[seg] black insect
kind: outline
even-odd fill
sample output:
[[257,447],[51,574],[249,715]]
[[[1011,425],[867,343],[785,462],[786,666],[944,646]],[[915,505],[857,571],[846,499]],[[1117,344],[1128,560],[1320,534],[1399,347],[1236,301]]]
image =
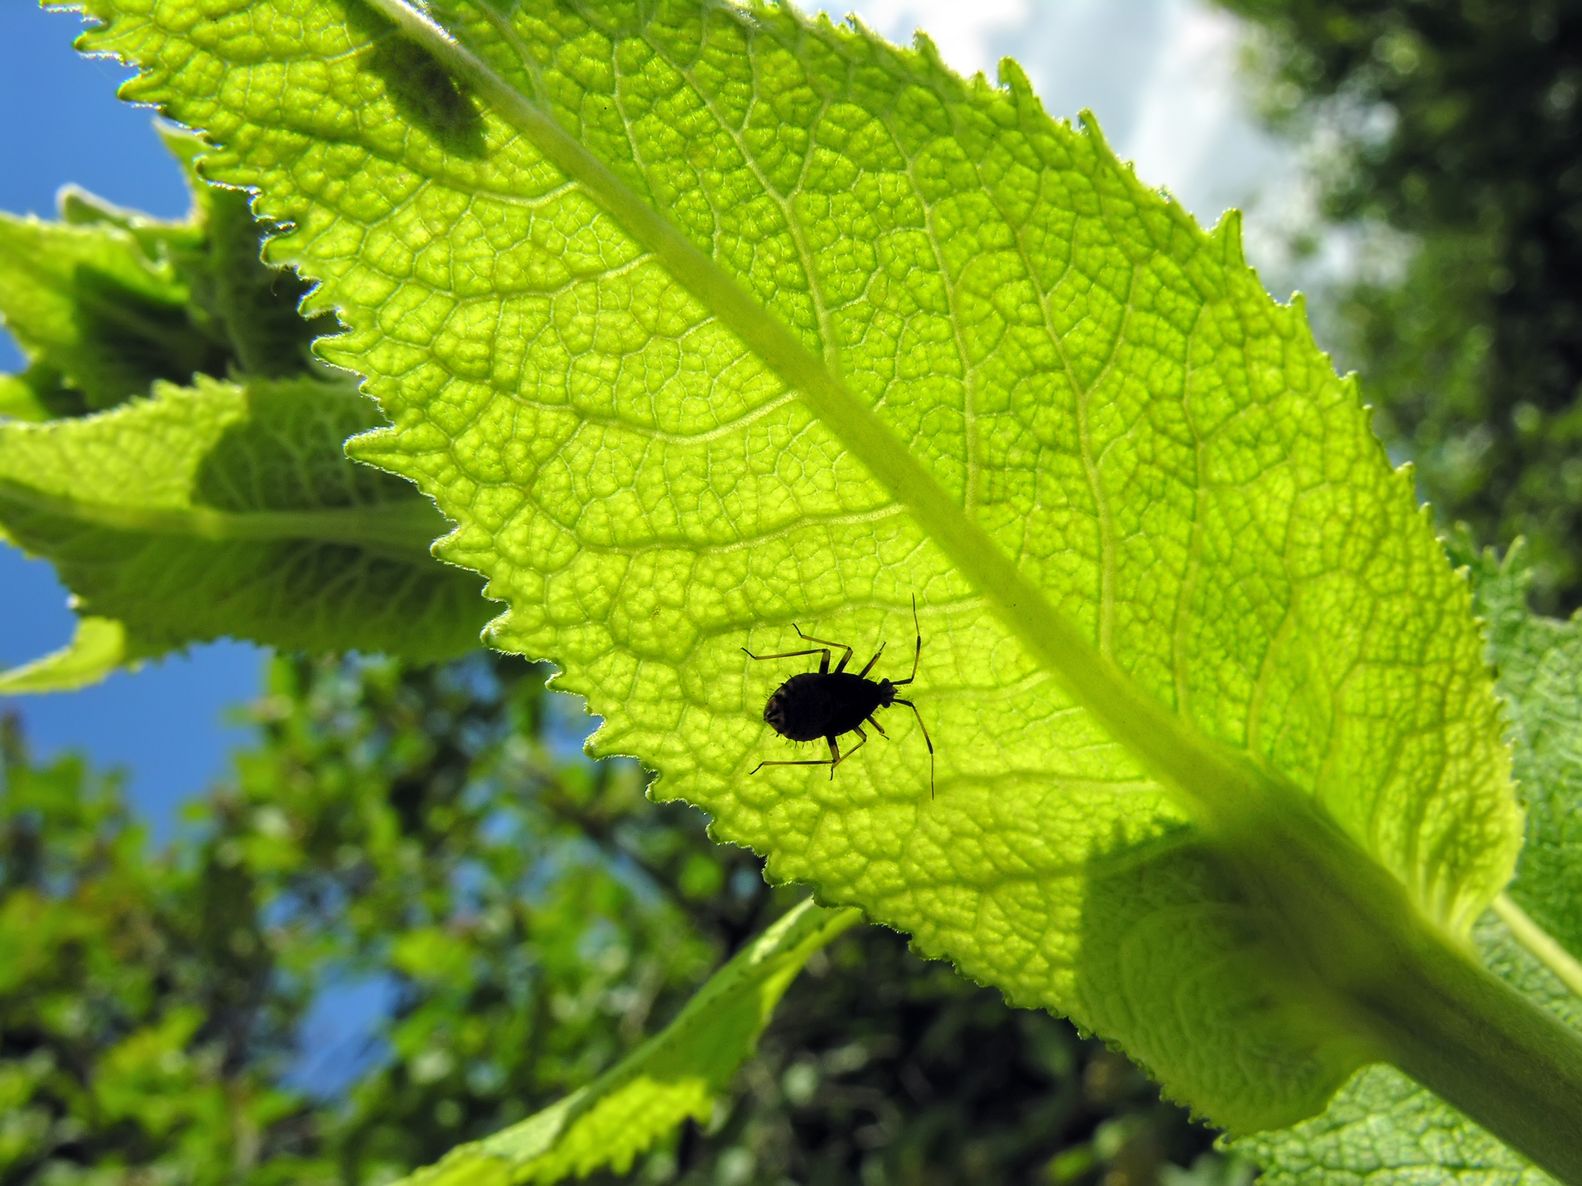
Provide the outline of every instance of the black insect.
[[[882,736],[889,736],[873,716],[880,709],[897,703],[913,710],[930,756],[930,792],[934,798],[934,748],[915,703],[896,695],[896,689],[914,682],[920,657],[921,637],[914,595],[913,606],[916,645],[912,672],[905,680],[869,679],[868,675],[884,651],[884,643],[858,674],[845,671],[854,651],[850,646],[808,636],[793,622],[793,628],[802,640],[821,645],[807,649],[762,656],[742,648],[750,658],[761,661],[820,654],[819,671],[795,674],[781,684],[767,700],[763,718],[779,735],[798,742],[824,738],[832,755],[828,759],[762,761],[750,773],[769,765],[829,765],[831,781],[836,767],[868,741],[863,725],[871,725]],[[855,732],[860,740],[843,754],[837,739],[848,732]],[[846,652],[831,672],[830,647]]]

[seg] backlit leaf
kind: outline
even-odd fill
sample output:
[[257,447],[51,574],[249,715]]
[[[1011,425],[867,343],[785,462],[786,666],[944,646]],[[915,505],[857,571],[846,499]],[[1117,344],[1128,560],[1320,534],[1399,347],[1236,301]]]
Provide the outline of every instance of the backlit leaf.
[[285,647],[320,650],[381,650],[429,659],[455,655],[472,646],[484,619],[475,577],[432,563],[426,545],[444,521],[401,480],[346,464],[341,443],[371,420],[369,408],[345,385],[301,379],[236,385],[202,379],[195,388],[157,385],[155,395],[98,415],[38,424],[0,423],[0,529],[20,548],[51,559],[88,625],[67,653],[3,678],[0,691],[57,690],[104,674],[117,663],[157,655],[190,642],[230,635]]
[[[1242,261],[1234,217],[1209,234],[1113,158],[1096,132],[1050,121],[1013,66],[998,87],[951,76],[925,42],[909,52],[779,7],[709,3],[514,4],[383,0],[88,0],[109,26],[88,41],[144,68],[127,93],[208,132],[207,176],[259,190],[258,212],[288,228],[268,254],[321,285],[309,304],[348,326],[323,356],[363,375],[394,427],[360,439],[355,455],[415,479],[457,525],[441,553],[489,578],[498,646],[554,660],[607,724],[595,748],[639,755],[660,773],[657,792],[704,806],[719,837],[765,852],[772,876],[814,883],[828,902],[853,903],[1021,1003],[1054,1008],[1124,1045],[1178,1096],[1233,1127],[1281,1124],[1316,1110],[1363,1053],[1313,996],[1322,970],[1369,960],[1332,936],[1359,912],[1411,913],[1463,934],[1509,877],[1520,835],[1497,714],[1463,582],[1450,571],[1404,476],[1391,471],[1354,390],[1313,345],[1300,307],[1273,304]],[[889,636],[879,675],[905,676],[913,594],[925,638],[915,695],[939,751],[936,801],[916,722],[892,709],[888,731],[838,770],[753,766],[788,754],[762,723],[763,700],[796,662],[754,663],[740,652],[798,649],[791,623],[869,653]],[[1293,837],[1341,854],[1314,881]]]

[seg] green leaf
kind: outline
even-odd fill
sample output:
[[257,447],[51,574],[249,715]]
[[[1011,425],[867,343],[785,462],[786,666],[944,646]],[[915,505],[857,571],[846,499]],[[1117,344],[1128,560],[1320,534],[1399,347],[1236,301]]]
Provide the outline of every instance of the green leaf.
[[1477,609],[1487,625],[1490,658],[1508,712],[1516,775],[1527,810],[1527,836],[1511,896],[1561,944],[1574,953],[1582,953],[1582,693],[1582,610],[1566,622],[1531,613],[1527,603],[1532,574],[1524,548],[1518,543],[1501,562],[1491,550],[1476,551],[1462,539],[1457,557],[1472,567]]
[[75,690],[100,681],[120,668],[135,666],[143,656],[128,635],[123,622],[97,617],[83,617],[78,620],[73,638],[65,647],[27,663],[0,673],[0,696]]
[[[1521,832],[1496,710],[1464,584],[1451,572],[1404,475],[1392,472],[1355,392],[1313,346],[1300,307],[1273,305],[1243,263],[1233,217],[1209,235],[1112,157],[1096,133],[1050,122],[1013,66],[999,88],[952,77],[925,42],[910,53],[777,7],[679,3],[562,6],[322,0],[89,0],[110,25],[86,42],[144,67],[127,91],[210,133],[205,175],[258,190],[260,213],[288,228],[267,254],[320,284],[308,307],[336,311],[349,332],[320,345],[325,358],[362,374],[394,426],[357,441],[355,455],[414,478],[457,524],[441,553],[484,574],[509,609],[492,630],[502,648],[555,659],[606,724],[596,749],[639,754],[661,774],[657,790],[704,806],[718,836],[767,854],[771,876],[817,884],[825,901],[856,904],[1020,1003],[1052,1007],[1126,1046],[1178,1097],[1236,1128],[1282,1124],[1312,1112],[1359,1061],[1383,1053],[1492,1106],[1524,1141],[1554,1142],[1522,1121],[1522,1058],[1552,1059],[1569,1105],[1582,1090],[1582,1056],[1463,960],[1454,944],[1509,878]],[[838,770],[755,766],[780,751],[761,718],[766,694],[797,665],[752,663],[739,649],[798,650],[791,625],[865,649],[907,634],[916,593],[925,641],[916,693],[939,753],[935,802],[917,721],[891,712],[890,736]],[[1447,1002],[1479,1012],[1481,1037],[1441,1045]]]
[[493,1186],[500,1183],[551,1183],[606,1167],[624,1174],[638,1155],[685,1120],[706,1120],[716,1097],[753,1050],[781,995],[811,955],[858,921],[857,911],[826,911],[808,901],[792,909],[714,974],[668,1026],[595,1081],[525,1120],[482,1141],[458,1147],[437,1164],[401,1180],[400,1186]]
[[0,316],[27,356],[58,374],[94,408],[109,408],[161,378],[186,382],[194,372],[217,370],[222,347],[195,321],[189,308],[191,291],[166,260],[151,259],[134,236],[118,227],[64,225],[0,215]]
[[115,206],[71,186],[60,195],[62,223],[0,217],[0,315],[33,363],[24,375],[0,377],[0,414],[36,421],[113,407],[162,379],[187,383],[196,372],[225,378],[238,370],[250,376],[288,376],[316,370],[308,349],[313,338],[334,328],[333,317],[302,318],[296,308],[307,288],[298,277],[262,263],[261,236],[269,229],[253,219],[246,193],[203,183],[196,168],[201,142],[190,134],[162,126],[163,139],[185,168],[194,193],[194,211],[187,221],[166,222]]
[[[1488,963],[1505,980],[1564,1019],[1573,1029],[1582,1030],[1582,967],[1554,941],[1582,951],[1582,888],[1576,884],[1582,865],[1582,837],[1576,822],[1582,784],[1582,616],[1563,622],[1533,614],[1526,608],[1530,572],[1519,545],[1501,563],[1492,552],[1475,549],[1463,534],[1452,542],[1452,556],[1471,566],[1476,604],[1488,627],[1490,661],[1499,673],[1499,687],[1510,720],[1516,772],[1528,804],[1527,837],[1518,875],[1509,892],[1526,911],[1503,902],[1481,921],[1476,937]],[[1402,1186],[1422,1182],[1535,1186],[1553,1181],[1434,1096],[1392,1069],[1377,1067],[1360,1072],[1319,1117],[1288,1130],[1236,1142],[1234,1148],[1261,1161],[1267,1186],[1298,1186],[1320,1180],[1328,1186]]]
[[63,654],[6,676],[8,692],[74,686],[108,670],[116,660],[154,656],[191,642],[232,634],[283,647],[320,650],[377,649],[424,659],[460,654],[474,644],[484,619],[474,576],[434,564],[427,544],[444,524],[431,506],[402,481],[345,463],[341,445],[347,436],[370,425],[372,411],[346,386],[301,379],[236,385],[202,379],[194,389],[157,385],[154,396],[93,417],[40,424],[0,424],[0,527],[17,546],[52,560],[84,616],[77,641]]

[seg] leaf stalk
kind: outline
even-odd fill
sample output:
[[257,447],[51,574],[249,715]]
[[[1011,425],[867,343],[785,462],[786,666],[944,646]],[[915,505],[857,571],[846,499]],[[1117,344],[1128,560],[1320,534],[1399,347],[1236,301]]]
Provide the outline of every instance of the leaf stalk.
[[1271,907],[1270,942],[1289,959],[1282,971],[1288,983],[1311,999],[1315,984],[1342,1027],[1365,1041],[1370,1057],[1393,1064],[1568,1186],[1582,1186],[1582,1037],[1481,965],[1470,945],[1440,928],[1409,900],[1401,884],[1370,859],[1311,802],[1292,787],[1280,785],[1265,807],[1220,841],[1220,848],[1251,889]]

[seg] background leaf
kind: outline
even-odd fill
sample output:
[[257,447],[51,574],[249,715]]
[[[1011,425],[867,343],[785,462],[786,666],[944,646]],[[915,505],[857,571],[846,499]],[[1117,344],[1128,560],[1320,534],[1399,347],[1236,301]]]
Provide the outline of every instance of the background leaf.
[[[427,659],[460,653],[473,644],[483,620],[475,577],[433,564],[425,545],[444,523],[403,481],[346,464],[341,442],[370,421],[370,409],[345,385],[300,379],[236,385],[201,379],[193,389],[159,385],[154,396],[97,416],[42,424],[0,424],[0,524],[18,547],[51,558],[87,619],[107,619],[121,628],[120,658],[151,656],[195,640],[239,634],[279,646],[324,650],[378,649]],[[74,663],[52,667],[55,688],[81,681]],[[13,675],[14,690],[38,690],[37,673]],[[102,644],[103,622],[91,633]]]
[[[1252,899],[1208,853],[1183,804],[1235,818],[1249,787],[1302,786],[1427,917],[1463,932],[1508,877],[1520,833],[1495,711],[1466,600],[1402,478],[1392,475],[1355,395],[1311,344],[1299,307],[1273,306],[1242,263],[1233,219],[1209,236],[1114,160],[1097,137],[1050,122],[1014,68],[1001,89],[952,77],[925,44],[909,53],[779,8],[673,4],[535,8],[435,5],[465,49],[394,0],[378,3],[405,30],[338,1],[91,0],[89,12],[113,19],[88,45],[129,56],[148,71],[127,89],[213,135],[210,176],[259,189],[262,212],[289,228],[269,254],[322,284],[310,307],[336,310],[349,330],[322,350],[367,377],[395,428],[364,439],[357,455],[413,477],[459,525],[443,554],[483,573],[510,609],[493,634],[506,649],[553,657],[606,721],[601,752],[636,752],[715,818],[715,835],[767,852],[773,876],[814,882],[830,902],[853,902],[1022,1003],[1054,1007],[1116,1040],[1217,1121],[1253,1128],[1312,1112],[1358,1057],[1298,989],[1266,987],[1291,962],[1263,944],[1307,904]],[[912,593],[923,606],[924,664],[916,690],[940,749],[940,799],[929,803],[917,730],[905,719],[830,782],[821,771],[747,772],[768,753],[762,699],[786,672],[749,663],[738,648],[781,646],[792,623],[866,648],[903,625]]]
[[7,277],[0,289],[0,317],[26,354],[78,392],[89,410],[110,407],[159,380],[187,381],[194,372],[220,370],[221,346],[193,315],[188,284],[176,275],[168,259],[151,258],[134,236],[117,227],[52,224],[33,219],[0,216],[0,275]]
[[310,370],[309,344],[316,335],[334,329],[332,318],[303,319],[296,308],[306,288],[294,274],[266,266],[260,258],[260,236],[267,229],[252,218],[245,192],[205,184],[195,172],[200,140],[174,128],[161,128],[162,138],[182,164],[195,200],[190,218],[170,223],[116,207],[73,186],[62,191],[60,222],[0,216],[0,318],[15,335],[31,366],[0,384],[0,414],[39,420],[109,408],[148,391],[157,380],[187,383],[196,372],[227,379],[238,372],[261,377],[290,375]]
[[506,1182],[551,1183],[606,1167],[625,1174],[635,1157],[687,1119],[705,1120],[714,1100],[752,1051],[778,1000],[809,957],[858,920],[857,911],[823,911],[808,900],[788,912],[714,975],[671,1023],[620,1063],[577,1092],[485,1140],[457,1148],[440,1163],[403,1179],[400,1186],[468,1186]]
[[1487,625],[1490,658],[1508,714],[1517,779],[1528,814],[1527,836],[1511,895],[1557,941],[1574,954],[1582,950],[1582,738],[1582,611],[1565,621],[1530,612],[1528,602],[1531,574],[1525,549],[1518,543],[1501,562],[1493,551],[1476,549],[1463,534],[1452,549],[1458,560],[1471,565],[1478,611]]
[[[302,280],[262,262],[260,238],[268,229],[253,218],[244,192],[207,185],[196,175],[197,137],[172,129],[161,129],[194,188],[194,214],[183,222],[162,222],[69,187],[61,196],[61,223],[0,217],[0,309],[31,363],[22,374],[0,377],[0,441],[13,450],[0,496],[0,534],[52,560],[80,606],[99,606],[106,616],[84,616],[68,646],[0,675],[0,693],[19,694],[74,689],[187,643],[225,635],[314,649],[382,649],[422,660],[454,656],[473,646],[483,615],[459,574],[435,569],[421,553],[442,524],[410,486],[345,471],[344,439],[374,422],[367,408],[309,357],[308,344],[334,320],[299,316]],[[363,502],[364,527],[340,526],[341,557],[326,554],[318,532]],[[183,396],[151,385],[202,374],[245,378],[238,384],[200,383]],[[91,425],[69,420],[153,395],[143,410]],[[416,602],[424,626],[390,631],[391,615]],[[201,569],[191,589],[171,586],[172,575]],[[293,525],[263,519],[288,507],[302,513]],[[209,513],[251,512],[250,527]],[[309,610],[279,600],[293,595],[324,604]],[[229,539],[228,561],[215,569],[216,545]],[[401,540],[403,515],[416,529]],[[391,566],[392,549],[412,554]],[[48,425],[34,433],[16,421]]]

